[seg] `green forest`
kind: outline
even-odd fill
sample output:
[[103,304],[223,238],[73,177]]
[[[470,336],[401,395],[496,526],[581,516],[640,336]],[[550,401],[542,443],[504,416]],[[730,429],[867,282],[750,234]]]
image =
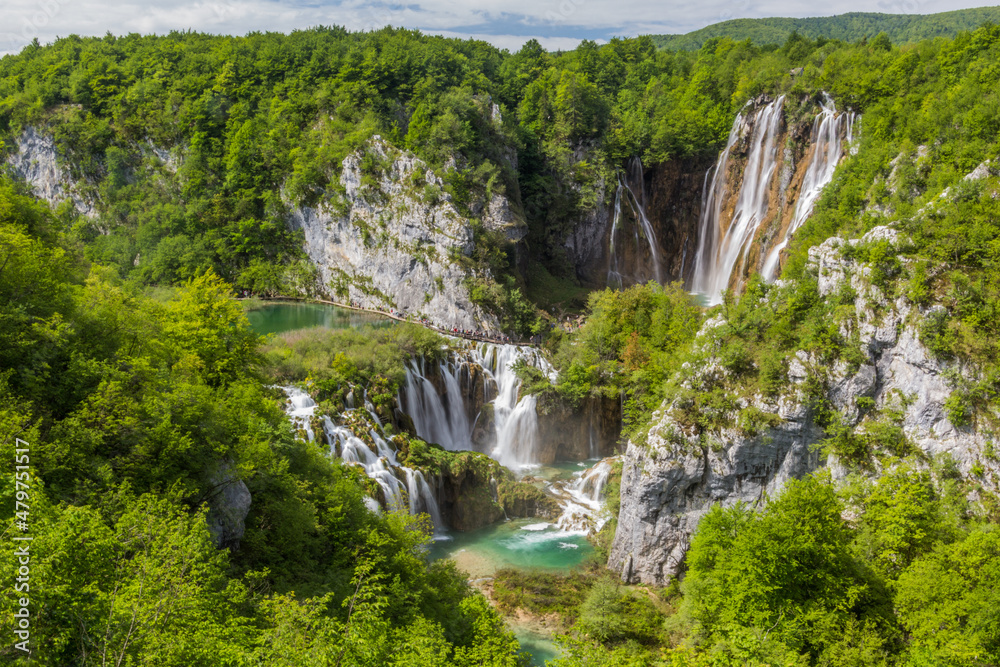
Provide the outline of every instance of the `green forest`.
[[[846,253],[869,268],[866,278],[886,299],[914,305],[921,341],[937,360],[971,372],[954,373],[947,417],[958,427],[977,429],[990,446],[1000,424],[1000,203],[996,166],[978,181],[963,178],[1000,154],[1000,31],[983,11],[891,26],[859,14],[828,24],[757,23],[686,42],[645,36],[551,54],[533,40],[512,54],[481,41],[446,39],[396,27],[356,34],[338,27],[231,37],[188,32],[61,39],[0,59],[0,151],[11,154],[27,127],[50,133],[81,192],[96,203],[96,215],[84,216],[68,201],[52,209],[11,174],[0,175],[0,454],[5,462],[0,510],[12,518],[19,498],[12,463],[30,443],[32,656],[14,650],[18,541],[1,540],[0,656],[32,665],[528,665],[503,617],[521,610],[558,618],[564,652],[553,666],[991,665],[1000,663],[1000,508],[996,494],[997,452],[972,476],[962,475],[947,454],[929,458],[907,439],[897,413],[858,399],[866,430],[854,433],[824,397],[827,366],[860,364],[852,292],[822,297],[808,250],[834,235],[855,239],[879,225],[893,225],[905,240],[853,245]],[[665,410],[705,443],[725,428],[761,434],[777,419],[745,399],[788,396],[788,366],[798,350],[823,361],[806,380],[823,456],[836,455],[848,470],[846,484],[819,470],[753,506],[716,506],[704,515],[687,552],[685,577],[663,588],[620,584],[604,567],[618,511],[618,470],[612,479],[593,561],[574,574],[498,571],[489,601],[450,560],[427,558],[432,532],[425,517],[367,511],[368,478],[290,429],[278,383],[308,383],[321,403],[343,405],[349,387],[366,387],[379,411],[392,409],[411,358],[440,359],[446,340],[419,326],[283,339],[254,334],[236,292],[316,297],[316,270],[285,218],[296,205],[344,206],[340,166],[347,155],[363,152],[374,134],[426,161],[462,214],[475,221],[483,201],[504,193],[528,232],[521,246],[478,229],[472,264],[482,301],[513,332],[545,335],[543,349],[559,373],[555,382],[533,367],[518,367],[524,393],[537,395],[541,409],[576,409],[589,397],[620,397],[624,441],[644,443],[656,412]],[[713,309],[702,308],[679,284],[596,290],[574,276],[563,241],[579,219],[608,202],[617,176],[633,156],[652,166],[719,155],[736,114],[753,98],[786,94],[803,117],[824,92],[861,115],[859,139],[790,246],[780,283],[753,280]],[[217,486],[241,479],[253,498],[239,548],[218,548],[206,517]],[[400,433],[411,465],[485,480],[501,475],[485,457],[458,455]],[[587,316],[577,331],[548,330],[554,314]],[[695,371],[711,363],[720,369],[712,381],[693,387]],[[172,170],[152,149],[182,157]]]
[[697,50],[711,38],[727,37],[736,40],[749,39],[756,44],[783,44],[793,32],[810,39],[833,39],[848,42],[855,42],[873,38],[884,31],[895,44],[910,44],[939,37],[952,38],[959,32],[974,30],[987,22],[996,22],[1000,16],[1000,7],[980,7],[926,15],[853,12],[830,17],[800,18],[731,19],[682,35],[651,35],[658,48],[670,50]]

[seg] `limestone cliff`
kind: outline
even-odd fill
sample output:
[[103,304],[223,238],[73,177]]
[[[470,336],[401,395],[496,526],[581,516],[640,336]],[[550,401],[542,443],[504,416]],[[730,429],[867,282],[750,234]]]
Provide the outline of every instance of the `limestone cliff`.
[[[289,224],[304,231],[306,253],[321,271],[320,293],[340,301],[353,301],[370,308],[391,308],[408,315],[424,317],[439,326],[497,331],[497,319],[472,302],[465,280],[476,270],[472,257],[475,246],[473,221],[460,214],[449,195],[443,191],[443,182],[426,164],[411,154],[395,149],[376,135],[363,149],[344,159],[339,182],[345,190],[339,205],[293,207]],[[523,237],[523,229],[504,197],[494,197],[480,209],[484,228],[502,230],[512,241]]]
[[91,201],[83,194],[80,185],[73,180],[67,168],[61,163],[60,156],[52,136],[40,133],[34,127],[27,127],[17,139],[17,151],[12,153],[7,160],[15,176],[24,180],[31,188],[36,197],[47,202],[54,208],[65,201],[70,201],[76,210],[83,215],[93,218],[97,213]]
[[[690,158],[643,166],[638,160],[633,160],[615,188],[609,190],[610,200],[603,199],[591,210],[579,218],[563,242],[563,247],[579,281],[584,284],[599,288],[607,286],[614,259],[610,250],[614,234],[615,255],[625,286],[657,278],[654,265],[659,265],[661,282],[683,281],[690,275],[698,239],[698,223],[701,209],[702,189],[705,174],[712,166],[710,158]],[[647,217],[655,240],[652,245],[646,237],[639,218],[639,207]],[[651,253],[654,248],[656,253],[656,263]]]
[[[620,515],[608,565],[626,581],[663,584],[683,572],[683,560],[698,521],[713,504],[757,503],[778,492],[785,482],[827,465],[836,480],[848,471],[833,455],[826,460],[815,447],[826,435],[816,424],[806,388],[808,378],[820,378],[827,403],[840,413],[848,427],[860,433],[874,414],[891,410],[917,458],[926,462],[941,454],[950,455],[963,475],[974,477],[985,488],[996,489],[1000,482],[983,462],[989,449],[988,435],[969,427],[958,428],[949,421],[945,403],[953,390],[949,379],[971,371],[934,360],[919,340],[919,323],[935,309],[920,310],[903,298],[891,300],[871,281],[871,269],[843,251],[845,247],[886,241],[892,248],[903,241],[895,230],[879,226],[857,241],[832,238],[809,251],[809,268],[817,277],[821,297],[840,293],[847,282],[855,294],[854,315],[841,323],[843,337],[860,342],[863,361],[852,366],[842,360],[828,368],[801,350],[792,357],[787,369],[788,390],[777,400],[758,395],[741,398],[741,407],[752,405],[775,417],[771,426],[753,434],[735,427],[711,433],[708,437],[687,436],[672,415],[670,399],[655,414],[646,444],[630,442],[624,459]],[[691,387],[724,370],[710,354],[708,363],[692,372],[686,382]],[[722,324],[721,316],[704,324],[708,328]],[[870,474],[876,474],[881,463],[876,461]]]

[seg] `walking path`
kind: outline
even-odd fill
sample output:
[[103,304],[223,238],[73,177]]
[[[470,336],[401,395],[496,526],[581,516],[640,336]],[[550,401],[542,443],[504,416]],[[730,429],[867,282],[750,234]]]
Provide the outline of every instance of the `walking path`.
[[377,309],[366,308],[358,305],[341,303],[320,299],[288,296],[264,297],[254,295],[246,298],[256,298],[262,301],[296,301],[318,303],[335,306],[343,309],[378,314],[402,322],[414,323],[448,336],[459,337],[467,340],[500,344],[506,344],[529,347],[537,346],[538,343],[518,340],[502,335],[492,336],[483,332],[469,331],[457,328],[449,329],[438,327],[425,318],[415,318],[402,314],[395,310]]

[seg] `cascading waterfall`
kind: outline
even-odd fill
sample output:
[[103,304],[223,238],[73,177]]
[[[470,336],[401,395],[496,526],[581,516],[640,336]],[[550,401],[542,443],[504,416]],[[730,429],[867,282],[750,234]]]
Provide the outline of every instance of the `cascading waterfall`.
[[[420,471],[399,465],[395,449],[374,429],[368,431],[375,445],[375,452],[348,427],[338,425],[328,416],[323,416],[323,431],[332,456],[339,456],[346,463],[361,466],[367,476],[375,481],[381,490],[388,509],[409,511],[413,515],[425,512],[430,516],[436,533],[445,528],[437,503],[430,486]],[[295,425],[304,430],[309,441],[314,441],[316,436],[310,424],[318,406],[308,393],[296,387],[281,387],[288,397],[290,405],[287,412]],[[369,415],[381,426],[371,404],[366,398],[365,402]],[[376,509],[379,505],[365,501],[371,509]]]
[[[629,162],[629,178],[619,174],[614,204],[614,214],[609,244],[610,261],[607,282],[610,287],[619,288],[623,287],[623,277],[616,248],[618,234],[622,224],[622,204],[624,199],[638,224],[635,230],[636,248],[640,243],[639,234],[641,230],[643,237],[648,244],[653,264],[654,278],[657,282],[663,283],[659,259],[658,244],[653,227],[646,214],[646,200],[642,164],[637,156]],[[628,180],[638,184],[639,192],[638,198],[629,185]]]
[[612,471],[612,460],[604,459],[591,468],[578,474],[574,479],[567,484],[554,485],[553,489],[562,507],[562,512],[557,522],[558,528],[564,531],[577,532],[600,531],[606,520],[601,514],[603,491]]
[[439,365],[446,392],[442,396],[423,372],[423,362],[411,361],[399,399],[402,408],[413,420],[417,435],[424,440],[437,443],[449,450],[473,449],[472,428],[466,413],[460,377],[469,371],[468,366],[472,362],[481,366],[487,378],[495,383],[497,395],[492,402],[495,432],[495,448],[489,453],[504,466],[518,468],[538,463],[538,428],[535,396],[519,396],[520,382],[512,368],[520,360],[543,370],[551,379],[555,379],[555,371],[538,350],[526,347],[482,343],[467,349],[465,353]]
[[[699,247],[695,262],[692,291],[704,295],[709,306],[721,303],[723,290],[727,288],[734,268],[741,259],[745,262],[755,231],[767,216],[769,207],[768,191],[777,165],[779,152],[775,140],[781,129],[784,95],[749,116],[739,115],[734,123],[725,149],[721,155],[712,177],[711,187],[706,190],[701,214]],[[751,124],[752,128],[748,157],[734,213],[724,228],[721,218],[723,202],[727,194],[727,175],[730,152],[736,142]]]
[[412,418],[419,437],[429,442],[434,442],[449,450],[468,449],[471,438],[471,429],[464,407],[464,399],[460,386],[460,374],[467,370],[464,364],[442,362],[439,369],[445,382],[446,392],[444,402],[431,381],[427,378],[423,359],[411,359],[407,369],[405,385],[399,397],[398,403],[406,414]]
[[811,135],[811,141],[814,147],[812,158],[803,179],[793,216],[780,242],[772,248],[765,261],[761,270],[762,279],[772,283],[777,276],[780,253],[788,244],[792,235],[811,214],[815,204],[826,185],[832,180],[835,170],[844,152],[844,140],[849,146],[853,138],[854,113],[850,112],[838,114],[833,100],[825,92],[821,112],[815,119]]

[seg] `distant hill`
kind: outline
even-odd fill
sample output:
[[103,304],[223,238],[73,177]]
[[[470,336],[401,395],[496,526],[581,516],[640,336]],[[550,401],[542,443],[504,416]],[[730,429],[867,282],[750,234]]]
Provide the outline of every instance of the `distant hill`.
[[651,35],[658,48],[673,50],[698,50],[709,38],[726,36],[737,40],[751,39],[755,44],[782,44],[793,31],[813,39],[820,37],[855,42],[865,37],[871,38],[884,30],[894,44],[905,44],[936,37],[950,37],[961,31],[974,29],[988,22],[1000,23],[1000,7],[995,6],[961,10],[927,15],[910,15],[854,12],[831,17],[795,18],[736,19],[719,23],[682,35]]

